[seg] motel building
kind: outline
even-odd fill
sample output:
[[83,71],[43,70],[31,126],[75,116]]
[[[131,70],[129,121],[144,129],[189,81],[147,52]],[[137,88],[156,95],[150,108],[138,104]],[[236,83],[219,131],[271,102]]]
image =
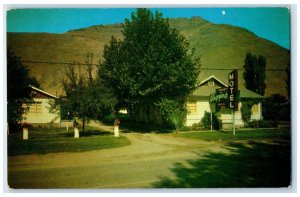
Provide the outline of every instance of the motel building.
[[[198,85],[196,89],[189,97],[187,104],[187,108],[188,112],[186,120],[186,126],[191,126],[196,123],[199,123],[204,116],[205,112],[212,113],[210,112],[215,112],[218,104],[210,102],[211,95],[215,94],[217,89],[228,89],[228,85],[213,75],[201,81]],[[262,120],[262,101],[264,97],[260,95],[245,88],[239,88],[239,100],[236,101],[236,109],[234,114],[235,120],[235,128],[244,127],[244,123],[242,119],[241,112],[241,99],[245,98],[250,99],[254,99],[259,102],[252,107],[252,113],[251,120]],[[219,117],[222,122],[222,129],[231,129],[233,122],[233,116],[232,109],[221,106],[220,109],[220,117]]]

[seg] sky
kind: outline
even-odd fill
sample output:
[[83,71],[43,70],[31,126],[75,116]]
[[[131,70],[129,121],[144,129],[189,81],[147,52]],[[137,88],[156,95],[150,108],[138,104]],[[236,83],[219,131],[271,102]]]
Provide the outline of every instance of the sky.
[[[290,12],[288,8],[284,7],[237,8],[223,7],[218,8],[151,8],[152,11],[157,10],[162,13],[164,17],[173,18],[183,17],[188,18],[195,16],[199,16],[213,23],[220,24],[227,24],[242,27],[247,29],[259,36],[274,42],[283,47],[289,49],[290,47]],[[61,33],[74,29],[88,27],[93,25],[123,23],[125,18],[130,18],[131,13],[135,11],[135,8],[51,8],[47,9],[16,9],[7,11],[7,32],[38,32]]]

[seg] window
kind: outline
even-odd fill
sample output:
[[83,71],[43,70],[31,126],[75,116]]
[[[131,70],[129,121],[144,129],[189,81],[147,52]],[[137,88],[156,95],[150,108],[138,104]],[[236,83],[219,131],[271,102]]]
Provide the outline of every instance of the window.
[[214,80],[212,79],[208,81],[208,86],[214,86]]
[[189,114],[193,114],[196,113],[196,101],[189,101],[187,104],[187,109]]
[[34,104],[30,105],[29,113],[32,115],[40,115],[42,112],[42,102],[35,102]]

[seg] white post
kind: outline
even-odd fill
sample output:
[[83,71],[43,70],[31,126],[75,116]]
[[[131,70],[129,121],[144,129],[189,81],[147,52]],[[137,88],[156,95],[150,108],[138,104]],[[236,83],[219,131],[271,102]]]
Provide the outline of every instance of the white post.
[[212,110],[210,114],[211,115],[210,120],[211,118],[211,132],[213,130],[212,117]]
[[114,125],[114,133],[115,137],[119,137],[119,126],[118,125]]
[[23,132],[23,140],[28,140],[28,128],[22,128]]
[[77,127],[74,127],[74,138],[79,138],[79,131]]
[[66,128],[68,133],[68,120],[67,122],[67,127]]
[[210,109],[210,118],[211,126],[210,124],[211,128],[211,132],[213,130],[212,119],[212,103],[209,103]]
[[235,109],[233,109],[233,135],[235,135]]
[[258,103],[258,106],[259,118],[261,121],[263,119],[262,114],[262,102]]

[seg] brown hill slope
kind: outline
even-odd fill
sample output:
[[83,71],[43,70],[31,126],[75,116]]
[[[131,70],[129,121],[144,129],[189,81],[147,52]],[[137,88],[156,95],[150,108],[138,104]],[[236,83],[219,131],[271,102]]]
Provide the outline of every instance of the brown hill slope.
[[[214,75],[227,83],[227,75],[231,70],[214,70],[218,68],[227,69],[239,68],[242,69],[244,58],[247,52],[264,55],[267,59],[267,69],[285,69],[290,57],[287,49],[285,49],[274,43],[258,37],[251,32],[245,29],[228,25],[220,25],[211,23],[198,17],[190,19],[181,18],[175,19],[170,19],[171,25],[179,30],[196,50],[196,55],[201,58],[202,70],[199,76],[199,82],[210,75]],[[23,60],[27,60],[47,62],[71,62],[75,61],[84,63],[86,58],[86,53],[93,53],[95,57],[94,64],[101,58],[104,44],[109,42],[111,35],[122,39],[121,28],[120,24],[105,26],[101,25],[70,31],[63,34],[33,33],[7,33],[7,45],[12,48]],[[60,81],[63,76],[64,65],[60,64],[41,64],[25,63],[31,69],[31,74],[37,77],[44,89],[54,94],[57,92],[58,94],[62,93]],[[266,95],[277,93],[286,94],[285,85],[285,81],[286,75],[284,71],[267,71],[267,82]],[[242,71],[239,71],[240,87],[244,83],[242,77]]]

